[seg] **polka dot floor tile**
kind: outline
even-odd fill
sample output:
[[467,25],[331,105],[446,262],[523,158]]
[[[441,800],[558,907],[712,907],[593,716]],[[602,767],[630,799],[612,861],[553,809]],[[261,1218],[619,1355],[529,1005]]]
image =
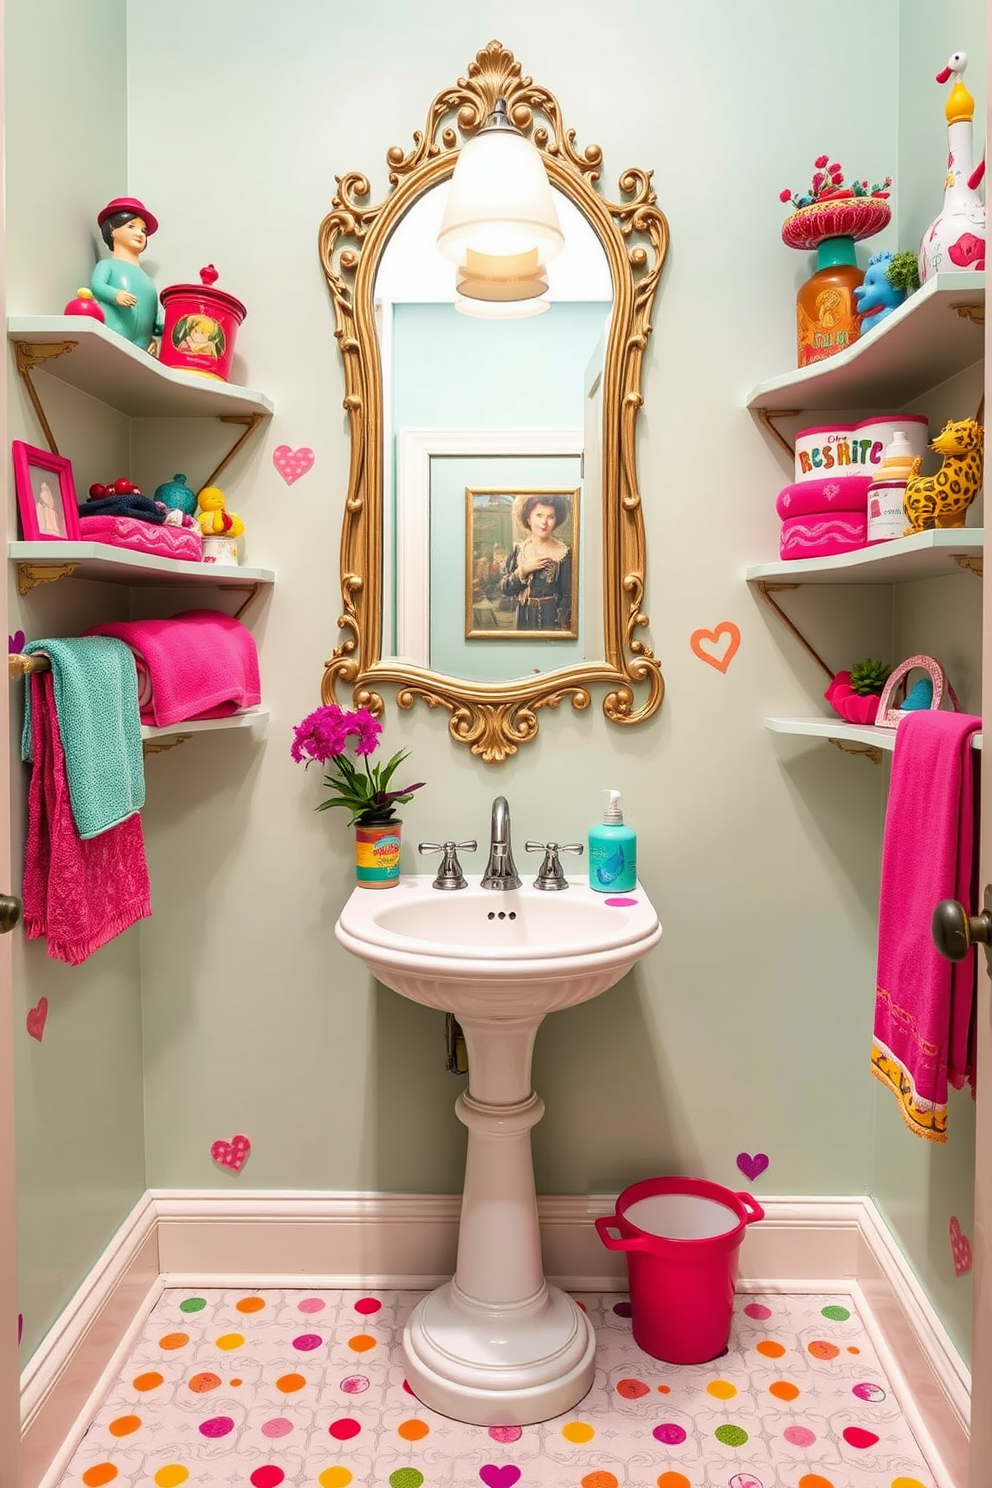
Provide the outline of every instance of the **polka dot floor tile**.
[[402,1328],[420,1292],[207,1288],[200,1291],[166,1289],[152,1311],[139,1339],[60,1480],[64,1488],[174,1488],[224,1484],[228,1488],[605,1488],[937,1488],[850,1297],[739,1295],[727,1353],[707,1365],[677,1366],[655,1360],[633,1343],[629,1301],[618,1293],[577,1295],[597,1331],[597,1365],[593,1389],[572,1411],[540,1425],[480,1427],[459,1424],[422,1407],[405,1384],[401,1347]]

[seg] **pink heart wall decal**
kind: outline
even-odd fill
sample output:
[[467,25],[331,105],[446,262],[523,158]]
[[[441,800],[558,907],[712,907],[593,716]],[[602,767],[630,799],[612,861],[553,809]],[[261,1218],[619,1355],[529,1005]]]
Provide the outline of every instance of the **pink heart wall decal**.
[[212,1159],[220,1165],[228,1168],[235,1172],[240,1172],[248,1158],[251,1148],[250,1140],[244,1134],[235,1134],[229,1142],[223,1139],[219,1139],[213,1142],[210,1149]]
[[28,1011],[26,1018],[26,1026],[28,1034],[40,1042],[42,1041],[48,1012],[48,999],[42,996],[38,1003]]
[[965,1274],[972,1268],[972,1248],[969,1240],[962,1231],[958,1219],[952,1216],[949,1222],[949,1236],[955,1275],[959,1277]]
[[274,466],[287,485],[291,485],[310,470],[314,462],[314,451],[306,446],[295,449],[282,443],[275,448],[272,457]]
[[519,1480],[521,1476],[520,1469],[512,1465],[499,1466],[488,1464],[480,1469],[479,1476],[486,1488],[512,1488]]
[[769,1157],[763,1153],[757,1153],[752,1156],[745,1152],[740,1152],[736,1159],[737,1168],[752,1182],[763,1173],[769,1166]]

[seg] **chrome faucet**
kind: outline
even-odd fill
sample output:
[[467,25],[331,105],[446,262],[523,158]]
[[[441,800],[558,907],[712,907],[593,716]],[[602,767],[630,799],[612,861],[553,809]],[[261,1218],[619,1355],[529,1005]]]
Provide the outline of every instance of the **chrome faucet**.
[[494,799],[492,807],[490,853],[486,869],[481,879],[481,887],[494,890],[509,890],[522,886],[514,864],[510,838],[510,816],[508,804],[504,796],[499,796]]

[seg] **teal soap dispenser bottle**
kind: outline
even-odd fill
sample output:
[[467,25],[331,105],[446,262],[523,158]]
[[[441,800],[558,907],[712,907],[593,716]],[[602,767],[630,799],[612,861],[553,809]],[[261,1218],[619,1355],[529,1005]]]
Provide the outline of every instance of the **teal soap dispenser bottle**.
[[602,823],[592,828],[589,834],[589,886],[595,891],[603,893],[629,892],[636,887],[636,834],[630,827],[625,825],[619,803],[621,793],[610,789],[608,803],[604,810]]

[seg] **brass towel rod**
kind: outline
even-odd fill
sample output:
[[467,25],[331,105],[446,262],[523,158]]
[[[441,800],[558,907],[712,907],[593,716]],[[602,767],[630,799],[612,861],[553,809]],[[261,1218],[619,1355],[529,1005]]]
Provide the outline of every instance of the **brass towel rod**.
[[44,653],[38,653],[29,655],[14,653],[8,653],[8,668],[10,680],[17,680],[30,673],[39,673],[51,670],[51,664],[50,657]]

